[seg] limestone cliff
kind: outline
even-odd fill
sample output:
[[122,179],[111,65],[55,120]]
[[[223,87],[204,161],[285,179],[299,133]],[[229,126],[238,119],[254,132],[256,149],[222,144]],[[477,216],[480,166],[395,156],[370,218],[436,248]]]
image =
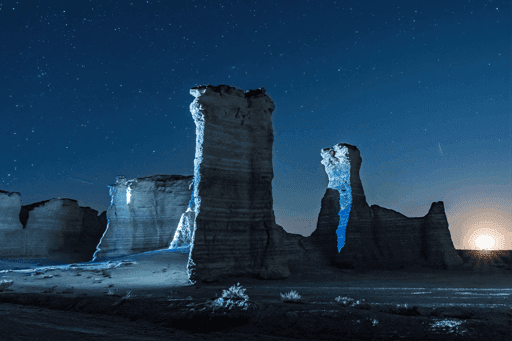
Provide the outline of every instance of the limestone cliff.
[[263,88],[246,91],[225,85],[213,86],[208,85],[191,88],[191,93],[195,98],[190,107],[196,126],[196,152],[194,166],[194,189],[195,223],[188,266],[189,277],[191,281],[213,281],[225,276],[252,275],[265,279],[289,277],[286,254],[281,245],[286,233],[276,224],[272,204],[272,182],[273,176],[272,159],[273,131],[271,117],[275,105]]
[[20,213],[22,205],[21,200],[21,196],[19,192],[8,192],[0,190],[0,230],[14,230],[23,228],[23,227],[20,221]]
[[[304,239],[300,242],[312,255],[322,256],[328,263],[347,268],[365,268],[369,267],[390,268],[398,268],[410,266],[428,266],[440,268],[453,268],[463,263],[454,248],[442,202],[433,203],[429,213],[421,218],[409,218],[397,212],[375,205],[368,207],[359,174],[362,159],[357,147],[346,144],[339,144],[321,151],[322,160],[329,178],[329,184],[321,206],[317,227],[310,237]],[[337,235],[344,232],[343,243],[336,243]],[[343,207],[348,208],[350,212],[344,212]],[[344,220],[344,214],[348,216],[348,220]]]
[[181,217],[187,207],[191,194],[190,186],[193,176],[169,175],[155,175],[153,176],[145,177],[128,180],[123,176],[118,177],[116,183],[110,187],[111,204],[107,212],[108,226],[94,255],[94,260],[99,260],[160,249],[169,247],[172,241]]
[[63,262],[75,262],[91,260],[95,248],[106,226],[105,212],[99,216],[96,211],[88,207],[80,207],[77,201],[72,199],[52,199],[28,205],[22,206],[19,193],[8,193],[0,190],[0,207],[2,211],[0,217],[0,257],[7,258],[28,258],[53,260]]

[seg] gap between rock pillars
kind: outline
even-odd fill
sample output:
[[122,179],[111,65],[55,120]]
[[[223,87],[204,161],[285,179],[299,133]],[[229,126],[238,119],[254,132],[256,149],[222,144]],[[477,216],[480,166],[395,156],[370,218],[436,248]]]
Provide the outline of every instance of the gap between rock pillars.
[[348,221],[352,203],[352,194],[350,182],[350,161],[348,155],[349,152],[347,147],[341,144],[337,144],[331,148],[326,148],[321,151],[321,155],[323,159],[321,162],[324,166],[329,179],[328,188],[335,189],[340,193],[340,199],[339,224],[336,231],[338,252],[342,249],[345,244],[345,232]]

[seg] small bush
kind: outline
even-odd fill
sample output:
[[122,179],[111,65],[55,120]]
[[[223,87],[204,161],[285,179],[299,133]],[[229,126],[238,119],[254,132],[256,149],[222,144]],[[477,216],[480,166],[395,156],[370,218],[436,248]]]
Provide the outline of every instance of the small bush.
[[285,294],[281,293],[280,292],[281,298],[284,302],[287,302],[291,301],[293,302],[297,302],[301,301],[301,297],[300,295],[297,291],[293,290],[292,290]]
[[335,302],[342,305],[346,307],[347,306],[351,306],[353,304],[354,300],[353,298],[347,297],[343,297],[339,296],[335,298]]
[[335,302],[345,307],[353,307],[363,309],[367,309],[371,308],[370,304],[364,299],[358,300],[348,297],[343,297],[339,296],[335,298]]
[[238,285],[234,285],[227,290],[223,290],[223,293],[221,297],[215,300],[211,303],[212,307],[225,307],[231,310],[234,307],[239,307],[243,309],[243,310],[247,310],[249,297],[245,293],[246,289],[240,286],[240,282],[236,284]]
[[237,286],[234,285],[227,290],[223,290],[222,298],[231,299],[240,299],[247,300],[249,299],[248,295],[245,294],[246,289],[239,285],[241,284],[237,282]]

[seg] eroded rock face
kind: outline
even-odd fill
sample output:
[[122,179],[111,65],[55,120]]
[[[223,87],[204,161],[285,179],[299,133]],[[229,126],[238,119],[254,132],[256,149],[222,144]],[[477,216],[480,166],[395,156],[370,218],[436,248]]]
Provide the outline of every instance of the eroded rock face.
[[192,236],[194,227],[195,215],[195,210],[190,207],[188,207],[186,212],[182,214],[177,228],[169,249],[176,249],[180,248],[189,247],[192,241]]
[[0,190],[0,230],[14,230],[23,228],[23,227],[20,221],[20,213],[22,205],[21,200],[21,196],[19,192],[8,192]]
[[[331,264],[347,268],[366,268],[370,267],[387,268],[398,268],[410,266],[428,266],[442,268],[452,268],[460,265],[462,261],[454,248],[442,202],[433,203],[428,215],[421,218],[409,218],[397,212],[374,205],[370,208],[366,201],[359,174],[362,159],[359,150],[354,146],[346,144],[339,144],[331,148],[322,150],[323,163],[329,178],[329,185],[322,202],[317,228],[310,236],[300,242],[312,255],[320,255]],[[344,229],[344,246],[336,248],[337,231]],[[343,220],[349,208],[348,221]]]
[[380,257],[379,264],[384,263],[391,267],[394,265],[397,267],[411,265],[426,266],[425,258],[422,253],[423,249],[423,239],[422,234],[424,222],[424,218],[409,218],[395,211],[381,207],[377,205],[371,205],[372,216],[372,225],[374,226],[375,242],[380,253]]
[[50,253],[61,252],[76,252],[76,247],[79,243],[79,238],[82,228],[83,212],[76,200],[70,199],[52,199],[47,201],[25,206],[21,209],[28,211],[28,220],[25,228],[27,235],[27,248],[24,253],[28,257],[33,257],[39,255],[44,255],[49,258]]
[[282,278],[289,276],[286,253],[281,247],[286,234],[276,225],[272,203],[272,181],[273,177],[272,158],[273,132],[271,117],[275,105],[263,88],[246,91],[225,85],[213,86],[208,85],[194,88],[190,92],[196,98],[190,107],[196,126],[196,149],[194,175],[194,189],[195,223],[188,266],[189,277],[191,281],[213,281],[225,276],[252,275],[265,279]]
[[191,194],[191,183],[194,176],[168,175],[156,175],[152,176],[128,180],[123,176],[117,177],[116,184],[110,187],[111,204],[107,212],[108,226],[98,246],[94,259],[100,261],[105,259],[160,249],[169,247],[173,239],[181,217],[187,208]]
[[44,259],[65,262],[78,262],[91,260],[95,248],[106,226],[105,212],[98,217],[97,211],[87,207],[80,207],[77,201],[72,199],[52,199],[28,205],[21,206],[20,194],[8,196],[3,190],[0,194],[0,202],[11,202],[11,208],[7,210],[8,214],[1,216],[10,218],[8,220],[4,218],[0,232],[0,257],[11,258],[23,258]]
[[458,266],[462,263],[462,259],[459,256],[454,247],[450,232],[448,228],[448,223],[444,208],[444,203],[441,201],[432,203],[430,210],[424,218],[423,235],[424,240],[423,245],[423,252],[426,258],[427,264],[434,267],[453,268]]
[[89,207],[81,207],[83,212],[82,227],[79,238],[78,252],[86,257],[87,261],[89,261],[93,258],[93,254],[96,252],[96,248],[100,241],[107,227],[107,220],[106,211],[103,211],[99,216],[97,211]]

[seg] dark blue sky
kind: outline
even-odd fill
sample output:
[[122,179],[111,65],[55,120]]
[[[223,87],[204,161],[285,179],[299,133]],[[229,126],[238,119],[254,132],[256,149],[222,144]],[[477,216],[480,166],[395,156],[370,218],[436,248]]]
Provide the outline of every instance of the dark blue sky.
[[0,189],[21,192],[24,205],[54,197],[69,197],[101,211],[109,206],[108,184],[114,184],[117,174],[132,178],[157,174],[192,174],[195,145],[195,127],[188,106],[194,99],[188,89],[201,84],[229,84],[246,90],[265,87],[276,105],[273,118],[275,132],[273,196],[277,221],[288,231],[309,235],[314,229],[327,182],[319,151],[342,141],[359,147],[363,159],[361,176],[368,203],[390,208],[409,216],[424,216],[433,201],[444,201],[455,246],[464,249],[474,231],[488,229],[506,249],[512,249],[512,197],[510,54],[512,14],[510,1],[472,0],[432,1],[192,1],[0,1]]

